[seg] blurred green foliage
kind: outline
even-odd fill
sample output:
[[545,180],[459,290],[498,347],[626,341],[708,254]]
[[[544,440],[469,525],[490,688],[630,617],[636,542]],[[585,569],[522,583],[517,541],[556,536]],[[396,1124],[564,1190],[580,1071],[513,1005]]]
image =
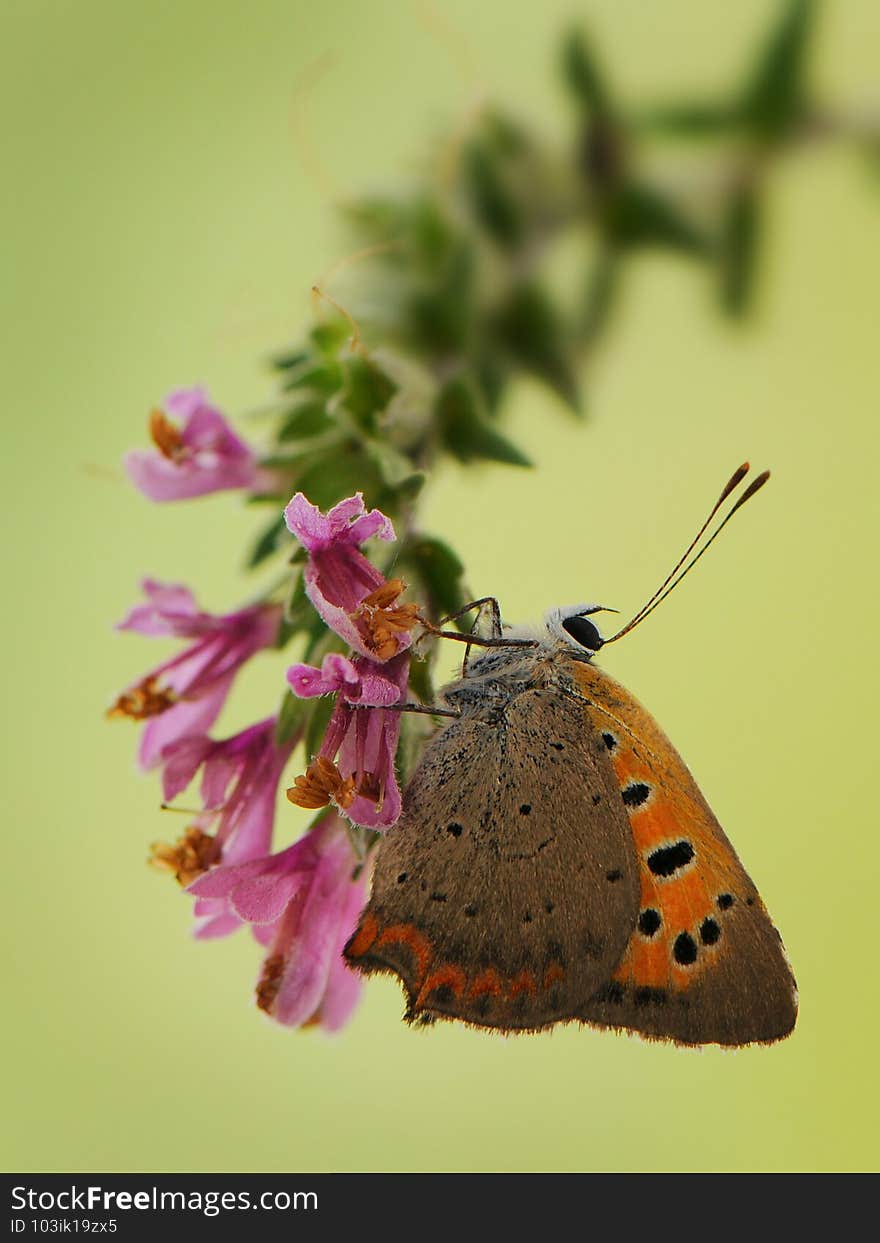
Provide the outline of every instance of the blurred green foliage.
[[[634,110],[619,97],[595,44],[579,29],[566,34],[558,65],[570,102],[568,121],[556,145],[536,135],[498,107],[484,109],[465,135],[453,135],[408,194],[365,197],[346,206],[343,215],[362,262],[359,303],[344,310],[318,289],[329,310],[303,343],[274,360],[280,386],[274,446],[263,463],[277,472],[278,492],[264,499],[277,504],[299,489],[323,509],[357,490],[396,521],[403,541],[386,553],[384,570],[400,573],[433,620],[460,609],[467,599],[464,567],[452,548],[418,529],[416,510],[422,482],[444,455],[463,465],[481,461],[527,468],[530,459],[500,430],[505,394],[518,377],[530,375],[558,397],[561,409],[582,414],[583,360],[608,330],[624,285],[625,269],[647,249],[662,249],[674,259],[702,266],[718,291],[718,306],[726,316],[741,317],[752,307],[761,230],[763,186],[769,171],[787,148],[818,134],[846,134],[846,125],[831,124],[811,92],[807,65],[815,8],[813,0],[785,0],[736,85],[716,98],[674,98]],[[684,140],[697,145],[712,177],[692,176],[685,184],[663,176],[658,153]],[[309,657],[322,656],[327,643],[308,608],[297,576],[284,636],[306,635]],[[276,510],[253,547],[248,564],[255,566],[294,547]],[[576,242],[567,296],[551,269],[558,243]],[[315,710],[285,702],[282,729],[292,731]],[[428,662],[413,683],[426,701],[434,695]],[[876,148],[876,135],[861,134],[860,141]]]

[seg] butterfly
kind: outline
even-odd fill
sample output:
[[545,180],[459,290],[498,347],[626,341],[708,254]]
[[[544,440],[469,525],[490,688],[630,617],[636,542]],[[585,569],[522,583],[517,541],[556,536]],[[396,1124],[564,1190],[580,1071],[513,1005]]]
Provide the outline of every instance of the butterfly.
[[549,610],[539,629],[503,629],[493,600],[492,634],[482,639],[442,632],[484,648],[440,694],[447,722],[434,734],[404,794],[403,811],[377,853],[370,900],[345,951],[348,963],[363,973],[391,972],[403,983],[410,1022],[447,1018],[506,1032],[539,1030],[569,1020],[687,1044],[739,1045],[779,1040],[793,1030],[797,1011],[796,986],[782,943],[762,900],[685,764],[657,723],[629,692],[594,662],[595,653],[639,624],[691,568],[737,509],[766,482],[766,472],[747,489],[703,548],[681,569],[720,506],[749,470],[746,463],[733,476],[698,534],[665,582],[629,624],[605,641],[591,618],[602,606],[585,604]]

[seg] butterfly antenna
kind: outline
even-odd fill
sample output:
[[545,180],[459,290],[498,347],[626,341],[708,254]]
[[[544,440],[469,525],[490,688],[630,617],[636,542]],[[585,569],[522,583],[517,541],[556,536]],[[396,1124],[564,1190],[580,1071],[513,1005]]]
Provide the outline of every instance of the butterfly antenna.
[[691,555],[724,502],[743,480],[751,467],[746,461],[734,472],[699,531],[661,585],[630,621],[620,630],[605,641],[605,645],[622,637],[636,627],[661,603],[692,569],[741,506],[754,495],[769,480],[770,472],[765,470],[748,486],[700,550],[688,561]]

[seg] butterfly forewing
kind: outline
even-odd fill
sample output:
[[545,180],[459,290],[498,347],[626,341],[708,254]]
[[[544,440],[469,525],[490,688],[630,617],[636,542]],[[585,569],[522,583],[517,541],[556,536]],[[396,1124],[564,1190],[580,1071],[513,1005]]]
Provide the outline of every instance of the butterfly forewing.
[[654,721],[627,691],[596,666],[572,663],[572,676],[578,691],[586,697],[589,729],[601,738],[631,823],[638,863],[641,893],[639,917],[625,952],[609,980],[579,1013],[585,1020],[688,1043],[738,1044],[777,1039],[791,1031],[796,1015],[796,987],[780,939],[755,888],[681,758]]
[[371,901],[347,950],[348,959],[363,971],[389,970],[399,975],[408,995],[410,1018],[442,1015],[501,1029],[535,1029],[576,1015],[610,976],[628,944],[639,910],[638,867],[628,818],[600,739],[584,730],[584,709],[535,673],[538,684],[469,710],[435,736],[406,791],[403,814],[378,851]]

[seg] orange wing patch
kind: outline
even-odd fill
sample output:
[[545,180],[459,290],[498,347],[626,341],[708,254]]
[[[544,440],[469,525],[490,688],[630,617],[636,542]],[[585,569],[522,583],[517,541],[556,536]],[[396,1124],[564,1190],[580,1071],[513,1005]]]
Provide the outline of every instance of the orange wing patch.
[[[550,962],[539,981],[532,971],[524,969],[512,976],[503,975],[493,966],[485,967],[470,975],[458,964],[438,960],[432,942],[410,922],[381,926],[375,916],[367,912],[346,948],[346,955],[350,960],[362,962],[367,970],[391,969],[402,977],[412,997],[411,1013],[431,1008],[436,993],[441,990],[449,997],[474,999],[483,996],[502,1003],[514,1001],[520,994],[535,996],[540,991],[547,992],[564,979],[565,969],[557,962]],[[407,962],[402,962],[395,950],[406,951]]]
[[637,926],[612,978],[620,985],[684,991],[709,967],[723,946],[724,911],[729,908],[732,891],[742,894],[745,875],[720,827],[680,757],[644,709],[605,673],[587,664],[573,664],[572,678],[588,700],[587,713],[608,751],[630,819],[640,867],[641,907]]

